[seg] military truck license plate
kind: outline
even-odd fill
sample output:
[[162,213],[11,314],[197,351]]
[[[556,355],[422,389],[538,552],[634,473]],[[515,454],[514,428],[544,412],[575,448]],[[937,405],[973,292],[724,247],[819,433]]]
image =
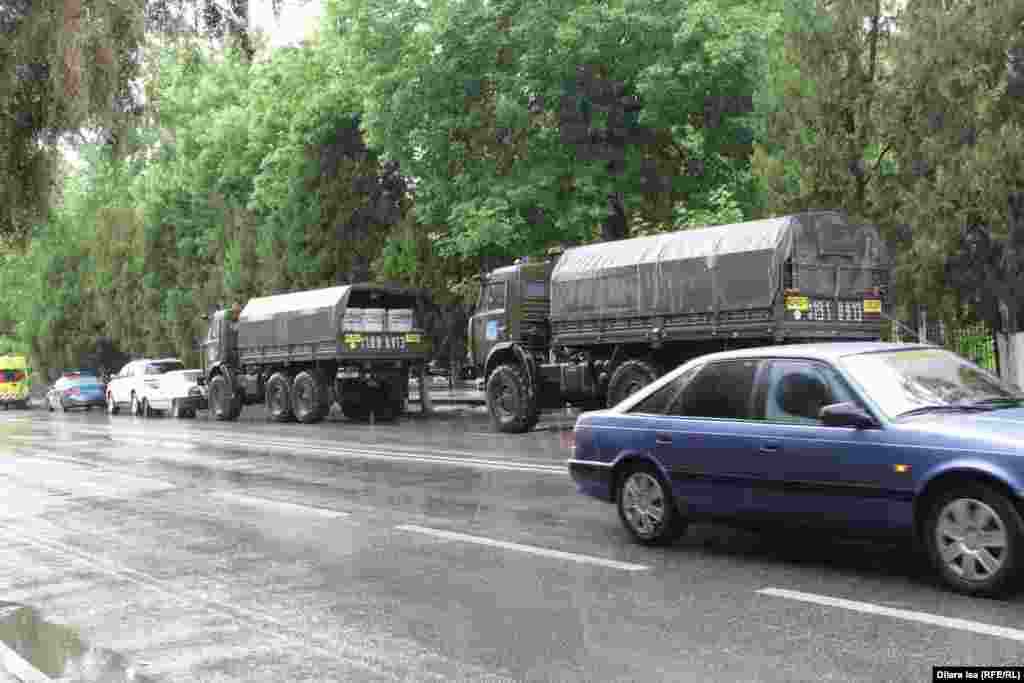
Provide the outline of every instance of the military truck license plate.
[[348,334],[344,335],[342,344],[343,350],[352,351],[406,351],[409,344],[420,342],[420,334],[364,334]]
[[881,312],[881,301],[868,299],[860,300],[837,301],[829,299],[817,299],[806,297],[787,297],[785,302],[788,315],[794,320],[799,320],[819,322],[863,322],[867,319],[877,319]]

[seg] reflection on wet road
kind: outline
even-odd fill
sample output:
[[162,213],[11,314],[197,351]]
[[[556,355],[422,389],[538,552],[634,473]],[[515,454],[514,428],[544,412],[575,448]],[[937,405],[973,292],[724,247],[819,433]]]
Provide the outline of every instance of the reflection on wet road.
[[[236,423],[33,413],[0,413],[0,601],[0,614],[21,615],[0,623],[0,643],[56,680],[78,666],[77,680],[236,681],[449,681],[926,680],[934,664],[1015,664],[1024,654],[1024,643],[1007,635],[1020,625],[1024,600],[976,601],[943,591],[906,549],[773,534],[757,535],[713,526],[697,526],[671,548],[651,549],[629,544],[612,506],[578,496],[565,470],[567,415],[548,416],[537,432],[521,436],[493,434],[479,415],[451,413],[370,426],[334,421],[317,426],[271,424],[255,418]],[[89,679],[88,668],[120,677]]]

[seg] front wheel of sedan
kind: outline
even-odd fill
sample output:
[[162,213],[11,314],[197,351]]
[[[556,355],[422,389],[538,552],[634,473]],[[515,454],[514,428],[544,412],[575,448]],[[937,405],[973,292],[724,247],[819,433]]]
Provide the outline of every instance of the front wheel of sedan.
[[617,494],[618,511],[623,524],[637,542],[646,545],[661,545],[670,543],[677,538],[685,531],[686,522],[678,510],[670,487],[658,471],[650,464],[640,464],[630,468],[619,479]]
[[956,591],[970,595],[997,596],[1008,590],[1016,579],[1024,551],[1024,525],[1018,512],[1006,496],[993,488],[979,483],[970,482],[943,492],[932,501],[922,532],[925,546],[932,564],[946,583]]

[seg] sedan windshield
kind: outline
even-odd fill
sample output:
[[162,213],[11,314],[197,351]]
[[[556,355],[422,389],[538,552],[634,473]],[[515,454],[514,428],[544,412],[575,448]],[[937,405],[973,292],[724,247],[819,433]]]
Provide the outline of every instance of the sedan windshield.
[[1022,396],[988,372],[968,362],[951,352],[940,349],[912,349],[908,350],[862,354],[842,358],[839,363],[864,389],[888,417],[895,417],[905,413],[958,408],[995,408],[1016,404]]

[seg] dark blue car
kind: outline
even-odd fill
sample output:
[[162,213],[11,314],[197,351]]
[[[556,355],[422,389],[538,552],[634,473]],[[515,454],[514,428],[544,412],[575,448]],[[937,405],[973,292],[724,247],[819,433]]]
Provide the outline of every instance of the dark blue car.
[[689,520],[712,519],[755,526],[819,527],[846,535],[905,537],[915,540],[950,587],[969,594],[998,594],[1011,586],[1024,559],[1024,402],[1019,392],[988,372],[943,349],[925,345],[873,343],[826,343],[749,349],[707,355],[687,363],[610,409],[580,415],[575,428],[575,453],[568,467],[581,492],[617,504],[625,528],[644,545],[668,542],[681,534]]
[[105,385],[94,375],[76,371],[64,374],[48,391],[45,398],[48,410],[52,411],[57,410],[63,412],[74,409],[91,410],[92,407],[104,407],[106,403],[106,394]]

